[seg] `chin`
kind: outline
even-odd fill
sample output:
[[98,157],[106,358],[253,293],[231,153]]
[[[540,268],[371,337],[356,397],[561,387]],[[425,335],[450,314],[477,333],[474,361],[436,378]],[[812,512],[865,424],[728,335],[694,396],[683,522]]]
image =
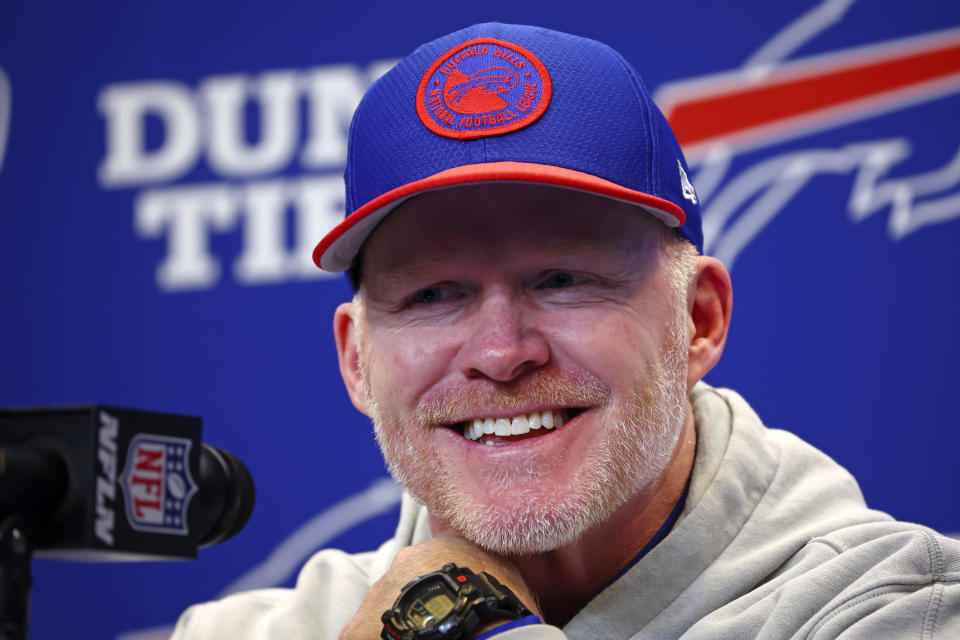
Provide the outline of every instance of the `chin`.
[[549,502],[538,500],[513,500],[505,504],[501,502],[492,503],[488,500],[460,499],[442,501],[433,512],[450,524],[452,528],[465,538],[487,551],[506,556],[548,552],[573,544],[587,531],[597,524],[600,516],[589,502],[569,500]]
[[609,449],[585,465],[575,477],[565,482],[550,482],[548,478],[539,478],[534,487],[518,482],[512,488],[499,487],[488,489],[478,482],[465,489],[460,483],[436,482],[409,488],[435,515],[445,521],[462,536],[485,550],[501,555],[510,556],[549,552],[574,544],[586,533],[607,521],[635,496],[654,484],[669,456],[651,465],[635,465],[626,476],[622,466],[612,461]]

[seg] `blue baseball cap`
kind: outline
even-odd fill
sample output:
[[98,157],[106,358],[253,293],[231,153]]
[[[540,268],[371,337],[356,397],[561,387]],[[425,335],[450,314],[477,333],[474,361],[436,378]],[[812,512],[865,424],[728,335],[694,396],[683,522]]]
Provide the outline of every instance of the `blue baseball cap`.
[[492,23],[475,25],[422,45],[370,87],[356,110],[350,127],[346,168],[346,216],[313,250],[314,263],[328,272],[348,269],[370,233],[386,215],[409,198],[428,191],[488,182],[535,183],[576,190],[633,204],[675,229],[702,252],[701,216],[697,196],[687,176],[687,166],[675,137],[635,71],[615,50],[600,42],[538,27]]

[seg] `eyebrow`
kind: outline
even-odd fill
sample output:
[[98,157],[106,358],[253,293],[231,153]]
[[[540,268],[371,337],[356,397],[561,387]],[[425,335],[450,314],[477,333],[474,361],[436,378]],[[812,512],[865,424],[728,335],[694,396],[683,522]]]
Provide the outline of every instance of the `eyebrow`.
[[[546,260],[563,260],[585,256],[602,259],[605,263],[611,258],[615,262],[622,265],[633,260],[634,247],[624,242],[610,243],[597,241],[591,238],[584,238],[572,242],[564,241],[554,242],[548,246],[538,245],[534,247],[536,257]],[[448,265],[458,254],[454,251],[424,255],[417,255],[410,259],[374,272],[364,270],[372,285],[375,281],[377,290],[388,291],[403,282],[420,278],[426,279],[434,265]]]
[[389,266],[385,269],[374,271],[365,268],[365,277],[371,285],[376,285],[370,288],[380,291],[384,290],[389,291],[401,283],[408,281],[426,277],[430,268],[430,263],[441,263],[445,261],[438,259],[418,258],[413,261],[404,263],[394,266]]

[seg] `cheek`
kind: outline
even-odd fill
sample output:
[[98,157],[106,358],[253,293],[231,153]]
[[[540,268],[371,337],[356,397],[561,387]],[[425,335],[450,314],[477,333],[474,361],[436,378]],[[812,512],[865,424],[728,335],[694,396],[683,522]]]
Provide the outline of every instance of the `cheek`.
[[373,335],[372,352],[369,368],[370,380],[380,405],[388,403],[395,409],[413,408],[420,396],[448,372],[455,348],[445,343],[438,332],[406,332],[402,334]]
[[611,389],[630,387],[635,383],[638,370],[648,363],[658,361],[667,333],[667,320],[660,318],[655,319],[628,312],[618,313],[585,313],[572,315],[555,324],[551,332],[551,340],[556,359],[569,358],[601,378]]

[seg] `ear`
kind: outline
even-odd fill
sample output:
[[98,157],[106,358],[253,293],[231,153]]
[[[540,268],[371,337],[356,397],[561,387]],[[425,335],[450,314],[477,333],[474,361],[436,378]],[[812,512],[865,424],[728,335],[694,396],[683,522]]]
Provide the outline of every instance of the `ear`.
[[351,302],[340,304],[334,315],[334,333],[341,375],[352,403],[361,412],[369,416],[369,403],[360,372],[360,357],[361,349],[359,323],[363,320],[357,315],[364,312],[362,306]]
[[711,370],[718,361],[723,351],[729,328],[732,305],[732,287],[729,274],[723,264],[715,258],[700,256],[698,260],[698,269],[689,298],[690,328],[689,366],[687,380],[688,391]]

